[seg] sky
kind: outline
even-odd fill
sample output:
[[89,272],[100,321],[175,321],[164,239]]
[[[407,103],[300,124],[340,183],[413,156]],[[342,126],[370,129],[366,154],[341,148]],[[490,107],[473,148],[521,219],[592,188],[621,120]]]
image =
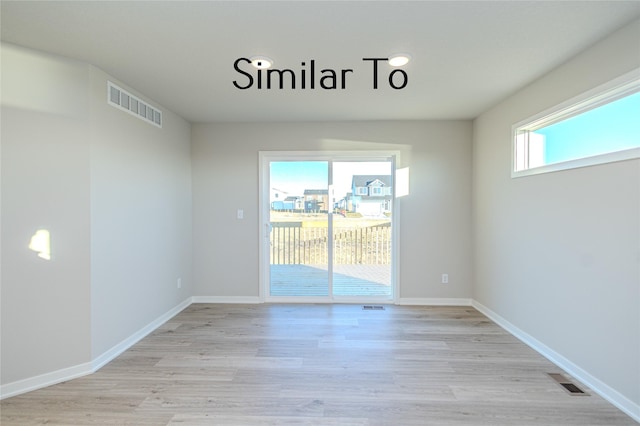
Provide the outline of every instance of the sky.
[[[329,162],[325,161],[275,161],[270,163],[270,187],[287,192],[291,195],[302,196],[305,189],[328,189]],[[336,200],[343,198],[347,192],[351,191],[352,175],[365,175],[372,174],[391,175],[391,162],[349,162],[333,162],[334,193]]]
[[626,97],[536,131],[534,132],[545,136],[545,163],[548,164],[628,149],[640,146],[640,92]]

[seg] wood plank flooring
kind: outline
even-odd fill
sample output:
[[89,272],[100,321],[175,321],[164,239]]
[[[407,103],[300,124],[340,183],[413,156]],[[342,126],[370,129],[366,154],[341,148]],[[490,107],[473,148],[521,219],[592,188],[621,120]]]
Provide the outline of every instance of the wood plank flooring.
[[359,425],[632,425],[636,422],[598,396],[571,396],[546,374],[563,372],[471,307],[430,307],[386,306],[386,310],[363,310],[361,305],[229,305],[193,304],[95,374],[1,401],[0,423],[4,426],[42,424],[85,425]]

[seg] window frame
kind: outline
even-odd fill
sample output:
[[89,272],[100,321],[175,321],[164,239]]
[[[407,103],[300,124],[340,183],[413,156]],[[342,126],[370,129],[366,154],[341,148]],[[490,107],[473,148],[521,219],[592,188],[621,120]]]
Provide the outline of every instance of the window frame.
[[[510,142],[511,146],[511,177],[515,178],[552,172],[640,158],[640,147],[594,155],[520,170],[516,170],[517,163],[516,148],[518,135],[523,132],[536,130],[562,121],[631,95],[640,91],[640,67],[630,72],[548,109],[518,122],[512,125]],[[527,151],[524,156],[528,157],[529,153]]]

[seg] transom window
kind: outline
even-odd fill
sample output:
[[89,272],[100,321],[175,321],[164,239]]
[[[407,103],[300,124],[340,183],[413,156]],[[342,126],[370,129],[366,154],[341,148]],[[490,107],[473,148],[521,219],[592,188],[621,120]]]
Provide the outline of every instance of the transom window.
[[548,172],[630,159],[640,158],[640,82],[637,71],[581,96],[521,122],[513,126],[513,158],[512,177]]

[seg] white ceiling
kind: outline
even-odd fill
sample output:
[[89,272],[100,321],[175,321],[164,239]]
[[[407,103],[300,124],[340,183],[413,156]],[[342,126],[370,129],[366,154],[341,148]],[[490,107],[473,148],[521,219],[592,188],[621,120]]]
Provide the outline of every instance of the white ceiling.
[[[317,121],[405,119],[470,119],[622,26],[640,17],[640,1],[298,1],[294,2],[194,1],[129,1],[31,2],[2,0],[1,5],[1,40],[90,62],[191,122],[249,121]],[[306,62],[315,59],[317,75],[321,69],[350,69],[344,90],[302,89],[241,90],[233,86],[234,79],[243,84],[248,80],[232,68],[236,58],[265,55],[275,59],[275,69],[292,68],[300,79],[301,62]],[[410,82],[402,91],[388,88],[388,64],[380,64],[379,89],[374,91],[372,65],[364,57],[385,57],[396,52],[409,52],[414,59],[405,67]]]

